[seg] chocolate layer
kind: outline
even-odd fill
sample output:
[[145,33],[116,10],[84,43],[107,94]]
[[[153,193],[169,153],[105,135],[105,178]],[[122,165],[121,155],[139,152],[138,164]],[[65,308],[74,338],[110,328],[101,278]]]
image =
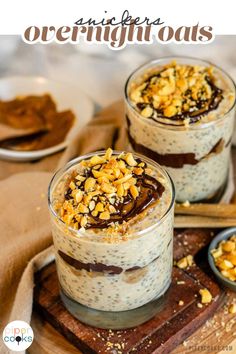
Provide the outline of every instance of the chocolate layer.
[[[102,263],[84,263],[79,261],[59,250],[58,253],[61,258],[67,263],[71,266],[78,270],[85,270],[89,272],[100,272],[105,273],[111,275],[117,275],[123,272],[123,271],[128,272],[136,271],[137,270],[142,268],[138,266],[135,266],[124,270],[123,268],[117,266],[111,265],[106,265]],[[160,257],[156,257],[151,263],[157,260]]]
[[175,153],[160,154],[141,144],[137,143],[131,135],[130,130],[130,121],[127,115],[126,117],[127,123],[128,128],[127,129],[128,138],[131,145],[134,151],[141,153],[156,161],[161,165],[168,167],[177,168],[181,168],[185,165],[195,165],[204,159],[205,159],[211,154],[217,154],[221,152],[223,148],[229,146],[231,139],[225,144],[222,138],[218,140],[218,141],[207,154],[200,159],[197,159],[195,153],[179,153],[173,154]]
[[113,265],[109,266],[106,265],[101,263],[94,263],[96,264],[90,263],[84,263],[77,260],[71,257],[63,252],[59,250],[58,253],[64,261],[70,265],[78,270],[83,270],[83,269],[89,272],[93,271],[98,272],[104,272],[110,274],[119,274],[124,270],[120,267],[114,266]]

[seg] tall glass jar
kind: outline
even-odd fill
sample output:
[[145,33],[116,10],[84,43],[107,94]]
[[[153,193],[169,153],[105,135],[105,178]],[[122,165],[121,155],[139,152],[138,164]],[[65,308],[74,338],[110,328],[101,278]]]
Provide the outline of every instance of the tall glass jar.
[[[221,69],[205,61],[191,58],[173,57],[170,57],[152,61],[137,69],[128,79],[125,88],[125,100],[127,127],[129,140],[132,149],[153,159],[165,168],[169,173],[173,180],[176,190],[176,200],[180,202],[188,201],[193,202],[207,200],[216,200],[222,193],[226,185],[229,169],[231,142],[234,128],[235,112],[235,85],[231,78]],[[211,67],[212,73],[215,79],[216,90],[223,92],[223,98],[219,104],[215,105],[215,109],[210,109],[202,115],[203,119],[196,115],[190,124],[186,124],[187,120],[181,122],[170,118],[164,117],[154,119],[150,117],[144,117],[131,98],[132,90],[153,75],[159,72],[168,64],[174,61],[180,65],[189,65],[193,67]],[[167,99],[172,98],[171,94],[165,98]]]
[[[171,281],[173,251],[172,247],[173,229],[174,191],[173,184],[167,173],[156,162],[135,153],[133,157],[139,159],[146,163],[148,167],[152,169],[157,177],[166,188],[158,204],[150,209],[145,217],[129,228],[125,237],[110,237],[106,229],[96,231],[83,229],[76,230],[66,225],[59,216],[54,207],[58,199],[64,194],[68,179],[82,161],[90,159],[94,154],[88,154],[72,161],[54,175],[49,187],[49,205],[58,277],[61,288],[61,294],[63,302],[70,312],[82,321],[95,326],[105,328],[118,328],[131,327],[146,321],[160,309],[157,302],[169,288]],[[115,151],[112,155],[116,156],[121,153]],[[104,152],[96,153],[101,157]]]

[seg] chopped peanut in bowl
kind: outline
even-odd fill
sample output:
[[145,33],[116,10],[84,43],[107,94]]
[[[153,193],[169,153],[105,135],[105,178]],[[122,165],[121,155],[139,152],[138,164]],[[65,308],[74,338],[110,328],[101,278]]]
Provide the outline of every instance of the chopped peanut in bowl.
[[214,262],[216,266],[223,276],[228,279],[235,282],[236,280],[236,235],[232,235],[228,240],[223,240],[219,243],[217,248],[213,249],[211,252],[211,254],[214,260]]

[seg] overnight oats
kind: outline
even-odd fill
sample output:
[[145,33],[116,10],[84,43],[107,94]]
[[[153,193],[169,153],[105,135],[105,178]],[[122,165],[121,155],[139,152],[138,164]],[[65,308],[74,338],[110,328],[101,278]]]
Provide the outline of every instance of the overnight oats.
[[[87,155],[74,160],[67,165],[54,176],[49,189],[49,204],[50,208],[57,269],[63,299],[73,300],[73,306],[67,306],[72,313],[83,321],[96,326],[104,327],[103,323],[93,322],[82,316],[85,307],[93,310],[105,312],[111,312],[114,320],[114,313],[129,312],[161,297],[166,292],[171,282],[172,258],[173,218],[174,192],[173,185],[168,175],[158,164],[147,158],[136,154],[121,152],[114,152],[109,148],[106,152]],[[125,326],[119,323],[118,327]]]
[[142,153],[151,158],[167,169],[175,184],[177,201],[183,202],[188,201],[215,200],[223,193],[226,183],[229,170],[231,142],[234,128],[235,106],[235,86],[230,77],[220,69],[210,63],[196,59],[188,58],[165,58],[148,63],[134,72],[127,81],[125,92],[126,98],[126,116],[129,142],[133,150]]

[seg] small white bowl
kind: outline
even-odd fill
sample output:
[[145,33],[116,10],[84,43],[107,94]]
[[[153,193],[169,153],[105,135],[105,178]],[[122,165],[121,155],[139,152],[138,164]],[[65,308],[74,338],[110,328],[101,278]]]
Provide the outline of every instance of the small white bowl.
[[69,109],[72,110],[76,117],[73,125],[63,142],[57,145],[45,149],[33,151],[14,151],[0,148],[0,159],[23,161],[36,160],[59,151],[67,147],[69,143],[88,122],[91,118],[94,111],[94,105],[91,99],[76,86],[69,84],[55,81],[41,77],[15,76],[17,77],[8,77],[0,79],[0,100],[9,100],[13,99],[17,96],[35,95],[39,95],[47,93],[51,95],[57,106],[57,110],[60,111]]

